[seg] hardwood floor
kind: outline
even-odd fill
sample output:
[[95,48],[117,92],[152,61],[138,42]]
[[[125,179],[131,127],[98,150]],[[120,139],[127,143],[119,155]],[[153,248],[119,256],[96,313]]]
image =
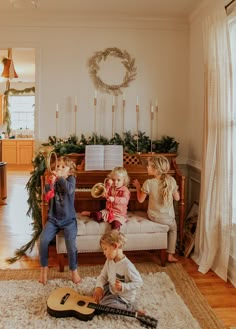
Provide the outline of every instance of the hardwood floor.
[[[0,207],[0,251],[0,269],[18,269],[39,268],[37,247],[34,248],[31,254],[23,257],[13,264],[7,264],[6,259],[13,256],[16,249],[19,248],[30,240],[31,232],[31,219],[25,215],[28,208],[27,201],[28,195],[25,186],[30,176],[30,169],[24,168],[24,171],[20,171],[16,168],[8,168],[7,178],[8,190],[7,204]],[[204,275],[198,272],[196,264],[190,259],[186,259],[179,256],[179,260],[188,274],[192,277],[201,292],[214,310],[218,318],[222,320],[226,328],[236,327],[236,289],[229,283],[222,280],[211,271]],[[102,254],[79,255],[80,266],[95,264],[101,264],[105,261]],[[134,262],[153,261],[157,257],[150,253],[143,253],[133,254],[127,256]],[[55,247],[51,245],[49,256],[49,262],[51,266],[57,266]]]

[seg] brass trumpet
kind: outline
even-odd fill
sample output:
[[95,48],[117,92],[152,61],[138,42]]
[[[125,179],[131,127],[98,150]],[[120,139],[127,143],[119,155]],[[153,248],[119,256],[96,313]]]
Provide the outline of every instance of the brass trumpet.
[[[54,147],[50,145],[42,147],[41,147],[39,151],[44,157],[45,159],[46,167],[49,173],[52,174],[53,170],[55,170],[57,167],[57,155],[55,151],[53,151]],[[51,164],[54,163],[54,169],[52,169]]]
[[106,189],[106,182],[109,181],[109,178],[105,178],[104,183],[97,183],[93,186],[91,190],[91,194],[93,198],[98,198],[100,197],[105,193]]

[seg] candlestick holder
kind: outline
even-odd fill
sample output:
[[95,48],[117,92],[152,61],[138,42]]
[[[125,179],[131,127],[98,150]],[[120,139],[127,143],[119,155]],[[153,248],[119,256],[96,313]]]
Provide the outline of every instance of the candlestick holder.
[[94,101],[94,144],[96,144],[97,129],[96,127],[97,117],[96,119],[97,113],[96,114],[97,110],[96,112],[97,104],[97,100],[95,96]]
[[56,143],[58,139],[58,119],[56,119]]
[[136,152],[139,153],[139,140],[138,131],[137,133],[137,148]]
[[152,149],[153,145],[152,146],[153,142],[152,144],[153,138],[153,123],[154,117],[154,113],[151,109],[150,118],[150,132],[151,146],[151,153],[153,153]]
[[74,107],[74,124],[75,126],[74,127],[75,135],[76,137],[77,131],[77,104],[75,104]]
[[59,111],[56,111],[56,143],[58,139],[58,125],[59,115]]
[[122,124],[123,138],[124,140],[125,128],[125,107],[126,103],[124,99],[123,98],[122,105]]
[[155,106],[156,121],[156,136],[158,139],[158,105]]
[[137,103],[136,108],[136,123],[137,139],[137,152],[139,152],[139,106]]
[[114,122],[115,118],[114,120],[115,112],[115,106],[113,103],[112,108],[112,137],[114,137]]

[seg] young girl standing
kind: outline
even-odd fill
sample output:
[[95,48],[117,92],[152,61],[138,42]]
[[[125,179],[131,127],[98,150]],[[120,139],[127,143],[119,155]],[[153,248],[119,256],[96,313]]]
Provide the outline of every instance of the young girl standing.
[[76,182],[75,175],[75,163],[67,157],[60,157],[57,162],[57,167],[52,173],[47,184],[45,184],[45,199],[49,202],[48,219],[40,235],[39,250],[41,269],[39,281],[45,285],[47,281],[48,265],[48,248],[49,244],[53,239],[59,230],[64,230],[65,241],[68,255],[69,268],[72,272],[72,281],[78,284],[81,280],[77,270],[77,258],[78,260],[76,243],[77,225],[76,215],[74,205],[75,186]]
[[125,236],[117,230],[112,230],[102,236],[100,243],[106,258],[106,261],[102,270],[96,281],[96,287],[93,294],[98,304],[130,311],[135,311],[136,307],[135,303],[136,291],[139,288],[143,285],[143,281],[135,266],[131,262],[123,253],[123,249],[125,242]]
[[127,210],[128,204],[130,197],[130,192],[128,188],[129,181],[129,177],[127,171],[122,167],[115,167],[109,175],[109,179],[105,185],[106,190],[103,196],[106,198],[106,205],[105,209],[95,212],[85,211],[81,212],[81,215],[88,216],[92,218],[98,222],[103,221],[111,223],[111,228],[119,230],[122,224],[127,221]]
[[136,178],[132,184],[136,187],[137,193],[137,198],[140,203],[144,202],[147,195],[149,196],[148,207],[147,213],[150,220],[169,226],[168,237],[168,262],[174,262],[178,260],[174,257],[177,238],[177,227],[175,219],[175,214],[174,209],[173,200],[179,201],[180,198],[178,190],[178,187],[174,178],[168,174],[170,167],[169,160],[165,157],[160,155],[158,156],[154,156],[149,158],[147,168],[148,175],[154,176],[154,178],[148,179],[144,182],[141,189],[141,187],[139,182]]

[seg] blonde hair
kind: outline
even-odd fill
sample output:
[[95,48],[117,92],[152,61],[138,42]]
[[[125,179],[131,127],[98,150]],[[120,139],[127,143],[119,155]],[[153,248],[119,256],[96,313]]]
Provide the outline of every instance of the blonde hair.
[[120,249],[123,249],[124,245],[125,245],[126,241],[125,235],[119,231],[115,230],[111,230],[111,231],[106,233],[101,237],[100,241],[100,245],[104,244],[102,243],[112,246],[115,244],[117,244]]
[[168,173],[170,169],[170,165],[169,160],[165,157],[161,155],[157,155],[159,156],[154,156],[149,158],[148,161],[149,165],[154,169],[160,174],[160,178],[161,186],[160,185],[161,198],[164,204],[168,203],[170,201],[171,197],[169,186]]
[[76,166],[75,162],[68,157],[66,156],[60,156],[57,161],[60,162],[64,162],[65,165],[70,168],[69,175],[74,176],[76,176]]
[[127,172],[125,168],[121,167],[115,167],[110,173],[108,176],[108,178],[113,179],[111,178],[115,175],[122,176],[124,179],[124,185],[127,186],[129,185],[130,179]]

